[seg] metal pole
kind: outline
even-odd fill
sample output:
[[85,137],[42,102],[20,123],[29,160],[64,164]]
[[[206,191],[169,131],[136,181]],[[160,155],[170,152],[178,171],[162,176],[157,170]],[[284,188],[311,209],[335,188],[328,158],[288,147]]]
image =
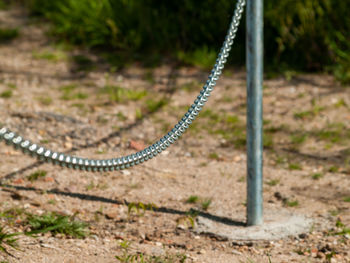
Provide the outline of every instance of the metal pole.
[[247,17],[246,21],[247,25],[246,44],[247,60],[246,58],[247,72],[247,178],[247,226],[263,224],[263,209],[262,186],[262,155],[263,151],[262,134],[263,130],[262,105],[262,93],[263,71],[263,0],[247,0]]

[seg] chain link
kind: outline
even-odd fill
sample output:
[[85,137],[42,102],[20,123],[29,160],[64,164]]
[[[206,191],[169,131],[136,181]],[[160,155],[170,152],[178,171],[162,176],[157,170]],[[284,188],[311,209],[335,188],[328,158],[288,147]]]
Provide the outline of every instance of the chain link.
[[13,145],[16,149],[19,149],[33,157],[37,157],[39,160],[69,168],[95,172],[100,171],[112,171],[124,169],[140,164],[156,156],[163,151],[180,138],[182,134],[186,131],[202,109],[216,84],[216,82],[219,78],[226,62],[237,31],[242,14],[244,10],[245,0],[238,0],[231,23],[224,42],[210,75],[206,83],[189,109],[171,131],[150,146],[138,152],[122,157],[117,158],[100,160],[94,159],[87,159],[68,155],[50,150],[23,138],[5,127],[0,128],[0,141],[3,140],[9,145]]

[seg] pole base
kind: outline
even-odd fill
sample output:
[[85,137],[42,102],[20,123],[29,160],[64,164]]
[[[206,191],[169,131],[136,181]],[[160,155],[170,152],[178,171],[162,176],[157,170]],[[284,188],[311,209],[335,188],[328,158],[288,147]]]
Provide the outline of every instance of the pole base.
[[309,218],[302,215],[298,215],[284,209],[279,209],[275,211],[264,211],[264,222],[262,225],[252,226],[247,226],[243,223],[232,221],[233,222],[213,220],[200,216],[197,217],[197,225],[194,230],[196,233],[214,236],[222,240],[228,240],[245,242],[278,240],[286,238],[290,236],[297,236],[303,233],[308,233],[312,225],[313,221]]

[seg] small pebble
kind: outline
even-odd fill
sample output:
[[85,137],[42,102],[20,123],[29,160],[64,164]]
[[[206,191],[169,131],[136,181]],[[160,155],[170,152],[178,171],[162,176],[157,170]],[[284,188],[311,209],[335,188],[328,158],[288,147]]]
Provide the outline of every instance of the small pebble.
[[131,172],[127,170],[123,170],[121,171],[123,175],[127,175],[125,176],[131,175]]

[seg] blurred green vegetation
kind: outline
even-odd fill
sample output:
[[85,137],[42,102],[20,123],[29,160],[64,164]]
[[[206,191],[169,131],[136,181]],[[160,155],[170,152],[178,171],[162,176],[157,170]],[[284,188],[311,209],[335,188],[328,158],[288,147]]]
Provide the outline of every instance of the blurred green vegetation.
[[19,33],[18,29],[6,28],[0,28],[0,43],[6,43],[18,37]]
[[[236,1],[226,0],[185,0],[171,1],[149,0],[26,0],[32,16],[41,16],[52,22],[53,26],[51,33],[60,40],[92,48],[99,48],[112,55],[106,55],[107,59],[119,66],[131,61],[140,60],[152,66],[160,62],[163,56],[170,57],[187,64],[192,64],[206,68],[210,67],[215,60],[215,56],[224,38]],[[331,72],[343,83],[350,83],[350,5],[349,0],[344,1],[324,0],[270,0],[265,2],[265,59],[266,71],[276,72],[289,70],[306,71],[324,71]],[[230,64],[243,65],[245,56],[245,23],[243,20],[232,53]]]

